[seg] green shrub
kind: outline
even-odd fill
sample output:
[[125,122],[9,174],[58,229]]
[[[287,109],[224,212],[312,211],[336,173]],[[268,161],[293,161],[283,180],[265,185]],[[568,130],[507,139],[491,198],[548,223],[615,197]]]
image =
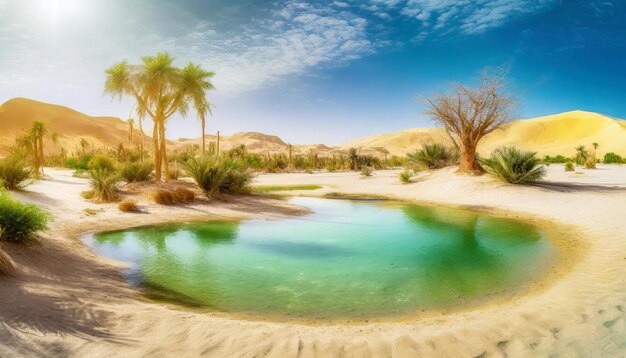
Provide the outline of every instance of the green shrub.
[[411,183],[412,173],[410,170],[406,169],[404,171],[399,174],[400,181],[405,184]]
[[545,168],[541,165],[540,160],[536,157],[536,153],[532,152],[522,151],[514,147],[499,147],[491,153],[490,158],[480,160],[481,164],[487,172],[501,180],[509,183],[518,184],[533,182],[540,180],[545,176],[546,172]]
[[33,174],[33,170],[30,168],[26,168],[24,162],[13,158],[8,158],[0,161],[0,188],[4,188],[8,190],[21,190],[30,183],[30,179]]
[[22,242],[31,238],[34,233],[48,228],[49,215],[35,205],[31,204],[26,204],[13,199],[5,192],[0,192],[0,229],[3,231],[0,235],[0,240]]
[[121,180],[118,174],[111,170],[108,170],[103,167],[89,170],[90,177],[89,182],[93,200],[100,202],[111,202],[117,200],[117,194],[118,186]]
[[181,170],[177,168],[171,168],[168,170],[167,177],[168,179],[173,180],[178,180],[183,174]]
[[90,170],[99,170],[114,171],[115,169],[115,165],[112,159],[107,156],[103,155],[97,155],[90,160],[88,166]]
[[220,192],[232,194],[247,194],[251,192],[250,184],[253,177],[251,172],[247,170],[243,169],[235,168],[228,168],[223,181],[220,186]]
[[453,164],[458,160],[459,156],[456,150],[448,148],[440,144],[427,144],[422,146],[422,148],[413,153],[406,154],[409,161],[415,163],[428,167],[430,169],[437,169]]
[[89,161],[90,161],[92,157],[90,154],[86,154],[79,157],[70,157],[66,159],[65,163],[65,167],[77,170],[81,170],[85,171],[89,169]]
[[573,162],[567,162],[564,167],[566,172],[573,171],[575,171],[575,166]]
[[237,167],[230,162],[218,161],[210,157],[206,157],[198,159],[194,158],[189,160],[185,165],[186,173],[192,178],[207,197],[211,198],[220,193],[228,193],[235,194],[246,193],[250,191],[249,186],[252,177],[251,173],[246,170]]
[[368,177],[372,176],[373,172],[371,168],[366,166],[363,166],[361,170],[361,175]]
[[606,164],[619,164],[624,163],[624,159],[619,155],[613,152],[610,152],[605,154],[603,162]]
[[128,183],[147,181],[151,179],[152,174],[154,170],[154,165],[151,163],[130,163],[123,165],[120,171],[120,176]]
[[543,162],[547,164],[558,163],[565,163],[569,161],[571,161],[572,160],[559,154],[558,156],[552,157],[548,155],[545,156],[543,160]]

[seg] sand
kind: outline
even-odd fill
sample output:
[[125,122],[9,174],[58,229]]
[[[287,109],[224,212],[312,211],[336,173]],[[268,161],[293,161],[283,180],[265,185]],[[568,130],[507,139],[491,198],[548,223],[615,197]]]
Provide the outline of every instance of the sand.
[[[71,177],[71,171],[47,169],[49,179],[40,181],[15,197],[36,203],[55,215],[53,226],[37,243],[26,248],[14,245],[3,245],[20,267],[17,275],[0,280],[0,356],[138,357],[142,356],[289,357],[387,357],[434,356],[438,357],[539,356],[624,356],[626,349],[626,233],[622,228],[626,213],[626,166],[601,166],[596,170],[584,170],[579,173],[564,173],[562,165],[551,165],[546,183],[534,186],[515,186],[498,183],[487,177],[456,176],[451,168],[419,174],[412,184],[400,185],[397,171],[379,171],[367,179],[355,173],[286,174],[260,175],[256,180],[259,185],[298,184],[320,184],[324,188],[302,194],[317,195],[333,192],[379,194],[410,200],[464,206],[557,223],[572,230],[565,241],[585,250],[572,256],[575,265],[559,273],[558,279],[544,282],[542,287],[512,299],[458,312],[393,321],[326,325],[294,322],[258,322],[187,310],[143,298],[140,291],[129,286],[121,275],[122,265],[97,256],[78,239],[87,232],[160,222],[235,217],[254,217],[265,218],[304,213],[284,202],[260,197],[232,198],[228,202],[200,203],[185,207],[160,207],[141,200],[142,214],[121,214],[112,204],[98,205],[85,202],[78,194],[87,187],[85,180]],[[102,209],[96,216],[86,216],[84,208]]]

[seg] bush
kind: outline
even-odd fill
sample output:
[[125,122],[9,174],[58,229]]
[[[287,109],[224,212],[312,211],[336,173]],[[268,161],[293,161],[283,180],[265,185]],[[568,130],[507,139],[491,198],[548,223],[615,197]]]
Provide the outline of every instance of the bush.
[[151,179],[152,173],[154,169],[154,165],[151,163],[128,163],[121,168],[120,173],[121,178],[128,183],[147,181]]
[[611,152],[605,154],[603,162],[606,164],[619,164],[624,163],[624,159],[619,155],[615,153]]
[[586,159],[585,164],[586,169],[596,169],[596,161],[594,157],[592,156]]
[[137,212],[138,210],[137,201],[132,199],[125,199],[118,204],[118,209],[123,212]]
[[172,205],[176,204],[176,200],[173,193],[165,189],[163,189],[159,188],[152,193],[152,198],[155,202],[156,203],[162,205]]
[[410,170],[406,169],[404,171],[399,174],[400,181],[405,184],[411,183],[412,172]]
[[408,160],[415,163],[423,165],[431,169],[435,169],[442,168],[448,165],[453,164],[458,160],[459,156],[457,152],[440,144],[427,144],[422,146],[422,148],[413,153],[407,154]]
[[252,174],[249,170],[229,168],[227,171],[223,181],[218,191],[231,194],[247,194],[251,191],[250,184],[252,180]]
[[183,187],[177,187],[174,192],[175,199],[179,202],[184,203],[189,203],[194,201],[195,197],[195,196],[194,192],[190,190]]
[[49,214],[32,204],[26,204],[16,200],[11,199],[7,193],[0,193],[0,227],[3,231],[0,235],[0,240],[22,242],[31,238],[34,232],[48,229]]
[[19,160],[11,158],[8,158],[0,161],[0,188],[4,188],[8,190],[21,190],[30,183],[30,178],[34,171],[30,168],[26,168],[23,162]]
[[575,167],[573,163],[574,162],[567,162],[564,167],[566,172],[573,171],[575,171]]
[[567,158],[562,155],[558,155],[554,157],[548,156],[550,155],[546,155],[543,160],[543,162],[548,164],[557,163],[565,163],[569,161],[571,161],[571,159]]
[[111,160],[108,156],[102,155],[97,155],[90,160],[88,166],[90,170],[99,170],[114,171],[115,169],[115,165],[112,159]]
[[65,162],[65,167],[77,170],[82,170],[84,171],[89,169],[89,161],[91,160],[92,156],[87,154],[79,157],[72,157],[68,158]]
[[100,202],[111,202],[117,200],[117,194],[118,184],[120,183],[121,179],[118,174],[111,170],[108,170],[103,167],[90,170],[90,177],[89,182],[93,200]]
[[481,164],[487,172],[501,180],[509,183],[518,184],[533,182],[540,180],[544,177],[546,173],[545,168],[541,165],[540,160],[536,157],[536,153],[532,152],[522,151],[514,147],[499,147],[491,153],[490,158],[480,160]]
[[364,166],[366,167],[362,167],[361,174],[362,175],[366,177],[368,177],[372,176],[373,171],[372,170],[370,167]]
[[222,161],[218,163],[214,158],[208,157],[198,159],[190,159],[185,165],[185,169],[188,175],[195,181],[198,186],[209,199],[220,193],[226,193],[237,194],[248,193],[250,190],[249,185],[253,175],[248,171],[244,169],[238,168],[232,163]]
[[177,168],[171,168],[168,170],[167,177],[168,179],[173,180],[178,180],[182,175],[183,174],[181,170]]

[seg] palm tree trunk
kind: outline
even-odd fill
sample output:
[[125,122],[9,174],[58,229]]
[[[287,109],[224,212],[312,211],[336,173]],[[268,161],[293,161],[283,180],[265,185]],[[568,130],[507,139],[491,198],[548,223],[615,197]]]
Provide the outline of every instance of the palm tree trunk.
[[161,149],[161,153],[160,153],[163,164],[163,170],[165,177],[166,182],[168,178],[169,168],[169,164],[167,158],[166,147],[165,130],[165,126],[164,121],[160,121],[160,133]]
[[158,120],[155,120],[153,130],[153,149],[154,153],[155,171],[155,179],[157,182],[161,180],[161,164],[159,144],[159,124]]
[[142,126],[143,117],[141,114],[138,119],[139,120],[140,140],[139,144],[140,156],[140,161],[142,164],[144,160],[143,155],[143,150],[144,134]]
[[43,139],[41,136],[39,139],[39,148],[40,154],[39,152],[40,157],[41,169],[41,173],[43,176],[44,172],[45,160],[44,156],[43,145]]
[[33,155],[35,173],[38,178],[39,176],[40,171],[39,167],[40,167],[39,163],[39,159],[38,142],[36,138],[34,138],[33,141],[33,151],[32,155]]
[[204,155],[206,150],[205,145],[205,120],[204,116],[201,117],[202,133],[202,154]]

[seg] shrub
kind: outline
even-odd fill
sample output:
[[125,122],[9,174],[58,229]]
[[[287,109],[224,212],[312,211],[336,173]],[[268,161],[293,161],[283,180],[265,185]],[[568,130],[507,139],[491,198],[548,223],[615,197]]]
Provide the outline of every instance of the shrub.
[[411,182],[412,173],[410,170],[406,169],[404,171],[399,174],[400,181],[405,184],[407,184]]
[[250,184],[252,180],[252,174],[250,171],[242,169],[235,169],[232,168],[228,169],[220,186],[218,191],[231,194],[247,194],[251,191]]
[[373,171],[372,170],[370,167],[364,166],[366,167],[362,167],[361,174],[362,175],[366,177],[368,177],[372,176]]
[[609,152],[605,154],[603,162],[606,164],[619,164],[624,163],[624,159],[619,155],[613,152]]
[[409,161],[426,166],[430,169],[438,169],[454,163],[458,160],[458,153],[454,150],[446,147],[440,144],[427,144],[422,146],[422,148],[413,153],[409,153],[407,156]]
[[185,169],[188,175],[192,178],[207,197],[211,198],[220,193],[242,194],[250,191],[249,185],[252,179],[252,174],[248,171],[238,167],[234,164],[229,162],[216,162],[212,157],[207,157],[200,159],[190,159],[185,165]]
[[33,170],[29,168],[25,168],[24,162],[12,158],[8,158],[0,161],[0,188],[3,187],[8,190],[21,190],[30,183],[30,178],[33,174]]
[[89,171],[90,177],[89,182],[92,194],[92,198],[96,201],[101,202],[111,202],[117,200],[117,193],[118,185],[121,180],[118,174],[111,170],[108,170],[103,167],[93,169]]
[[184,203],[189,203],[195,200],[195,196],[194,192],[190,190],[183,187],[177,187],[174,192],[175,199],[179,202]]
[[132,199],[125,199],[118,204],[118,209],[123,212],[137,212],[138,210],[137,201]]
[[68,158],[65,162],[65,167],[78,170],[88,170],[89,168],[89,161],[91,160],[92,156],[88,154],[77,157],[72,157]]
[[567,162],[564,167],[566,172],[573,171],[575,171],[575,167],[573,163],[574,162]]
[[172,205],[176,204],[176,200],[173,193],[165,189],[159,188],[152,193],[152,198],[155,202],[156,203],[162,205]]
[[111,160],[108,156],[102,155],[99,155],[95,156],[90,160],[88,165],[89,169],[94,170],[98,170],[100,169],[110,171],[114,171],[115,169],[115,165],[112,159]]
[[26,204],[10,198],[7,193],[0,193],[0,228],[2,228],[2,232],[0,235],[0,240],[20,242],[28,240],[35,232],[48,229],[48,225],[49,217],[47,213],[36,206],[32,204]]
[[171,168],[168,170],[167,177],[168,179],[173,180],[178,180],[183,174],[181,170],[177,168]]
[[147,181],[151,179],[152,173],[154,169],[154,165],[151,163],[128,163],[121,168],[120,173],[121,178],[128,183]]
[[491,153],[490,158],[480,160],[481,164],[487,172],[501,180],[509,183],[518,184],[533,182],[537,181],[543,178],[546,173],[545,168],[541,165],[540,160],[536,157],[536,153],[532,152],[522,151],[514,147],[499,147]]

